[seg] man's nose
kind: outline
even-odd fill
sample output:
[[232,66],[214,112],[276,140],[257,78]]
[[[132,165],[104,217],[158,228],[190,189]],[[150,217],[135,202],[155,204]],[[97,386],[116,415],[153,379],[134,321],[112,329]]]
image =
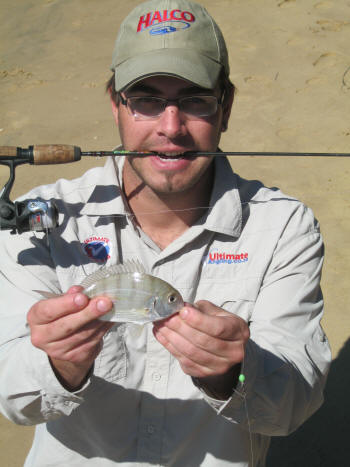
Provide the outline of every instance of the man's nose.
[[173,138],[182,135],[184,135],[186,131],[184,118],[177,105],[169,102],[161,115],[158,121],[158,132],[168,137],[169,138]]

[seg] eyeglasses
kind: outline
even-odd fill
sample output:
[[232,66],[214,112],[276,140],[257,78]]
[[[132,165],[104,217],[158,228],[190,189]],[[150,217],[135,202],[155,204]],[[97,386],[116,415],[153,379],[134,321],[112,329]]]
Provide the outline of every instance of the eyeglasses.
[[175,103],[183,114],[189,119],[195,119],[207,117],[214,115],[217,111],[218,106],[221,102],[222,99],[212,95],[200,95],[184,97],[177,99],[167,99],[159,97],[151,96],[123,97],[120,93],[119,96],[122,104],[127,107],[130,114],[137,120],[142,120],[157,119],[162,114],[169,103]]

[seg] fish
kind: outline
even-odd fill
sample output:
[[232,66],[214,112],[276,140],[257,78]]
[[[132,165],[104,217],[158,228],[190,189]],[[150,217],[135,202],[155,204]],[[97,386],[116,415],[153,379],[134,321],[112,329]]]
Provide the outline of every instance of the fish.
[[[113,307],[111,311],[99,318],[100,320],[121,323],[131,323],[140,325],[161,320],[166,318],[180,311],[184,304],[181,294],[167,282],[153,275],[147,274],[143,266],[139,261],[129,260],[123,264],[115,265],[106,268],[102,268],[87,276],[80,284],[83,288],[82,292],[90,298],[98,296],[105,296],[110,298],[113,303]],[[46,298],[50,298],[58,295],[43,291],[35,290],[35,292],[39,293]]]

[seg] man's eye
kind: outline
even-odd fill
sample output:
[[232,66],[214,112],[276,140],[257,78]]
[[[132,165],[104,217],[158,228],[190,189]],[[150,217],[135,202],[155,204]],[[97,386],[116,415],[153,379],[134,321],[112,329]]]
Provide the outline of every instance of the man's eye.
[[129,99],[129,103],[131,110],[134,115],[142,115],[152,117],[158,115],[162,110],[162,101],[155,97],[151,96],[141,96],[139,97],[133,97]]
[[194,96],[186,98],[185,102],[189,104],[201,104],[206,103],[206,99],[199,96]]
[[138,97],[137,100],[139,103],[147,103],[145,104],[150,103],[157,102],[157,99],[153,97]]

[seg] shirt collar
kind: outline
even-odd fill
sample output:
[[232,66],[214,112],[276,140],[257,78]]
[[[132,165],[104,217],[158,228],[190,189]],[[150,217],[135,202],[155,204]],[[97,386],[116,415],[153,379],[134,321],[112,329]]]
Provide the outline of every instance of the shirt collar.
[[242,226],[242,210],[241,201],[237,184],[237,177],[233,172],[227,157],[216,157],[214,161],[215,167],[215,175],[210,204],[210,209],[205,224],[206,229],[216,232],[230,235],[236,237],[240,237]]
[[94,181],[94,186],[86,203],[81,212],[84,215],[91,215],[95,216],[104,215],[111,215],[115,214],[126,215],[130,214],[127,206],[124,202],[120,181],[122,180],[122,172],[124,161],[123,157],[108,156],[105,164],[97,174],[96,178]]
[[[240,236],[242,225],[242,211],[241,202],[237,185],[237,179],[233,171],[227,158],[223,156],[214,158],[215,170],[214,183],[210,200],[210,208],[206,218],[204,228],[212,231],[229,235],[236,237]],[[96,183],[87,202],[81,212],[84,215],[113,215],[117,214],[126,216],[131,215],[126,201],[125,201],[122,189],[122,174],[125,157],[109,157],[96,178]]]

